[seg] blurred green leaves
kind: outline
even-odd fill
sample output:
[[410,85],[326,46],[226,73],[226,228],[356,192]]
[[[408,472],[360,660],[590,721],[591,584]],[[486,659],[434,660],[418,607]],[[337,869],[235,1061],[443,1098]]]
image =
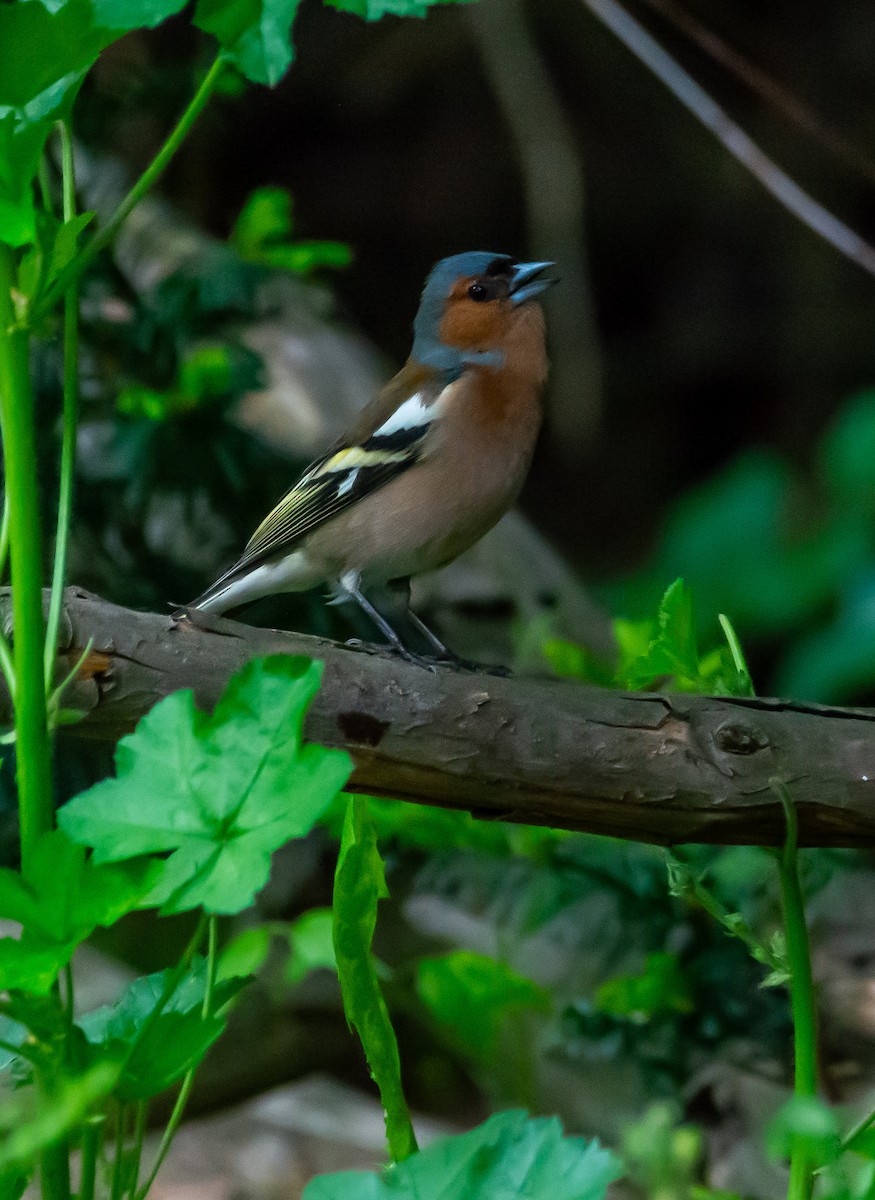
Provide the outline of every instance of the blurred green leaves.
[[200,344],[185,352],[181,359],[176,381],[170,388],[159,390],[137,383],[124,386],[119,391],[116,402],[117,411],[125,417],[160,423],[190,413],[208,403],[227,399],[248,382],[255,383],[255,375],[252,362],[247,355],[236,355],[232,347],[223,343],[208,342]]
[[636,974],[618,975],[601,983],[596,991],[594,1003],[598,1010],[610,1016],[623,1018],[642,1023],[659,1014],[675,1012],[683,1013],[692,1011],[693,999],[688,982],[676,955],[664,952],[648,954],[642,971]]
[[[875,389],[849,396],[823,434],[810,467],[800,469],[770,450],[747,450],[707,481],[685,492],[669,511],[651,557],[642,569],[598,588],[611,610],[625,615],[633,628],[654,606],[666,580],[681,574],[696,598],[695,624],[699,635],[710,627],[720,610],[731,609],[734,623],[750,650],[759,642],[777,664],[773,677],[760,690],[830,703],[850,702],[875,687],[875,473]],[[559,672],[608,683],[612,677],[602,664],[593,664],[587,653],[554,646],[549,655]],[[617,624],[622,656],[623,622]]]
[[521,976],[506,964],[488,956],[465,950],[457,950],[439,957],[425,957],[416,965],[416,989],[418,997],[446,1035],[477,1062],[490,1062],[498,1051],[502,1034],[512,1019],[535,1012],[548,1013],[552,1004],[549,993],[534,982]]
[[554,672],[561,677],[571,677],[599,685],[631,690],[660,689],[716,695],[753,695],[753,687],[737,638],[727,618],[721,614],[719,618],[727,643],[701,655],[698,648],[692,590],[679,578],[664,592],[655,618],[636,621],[614,620],[614,630],[618,651],[618,661],[614,666],[600,661],[588,649],[557,639],[550,639],[543,645],[543,652]]
[[231,682],[211,715],[196,709],[191,691],[177,691],[158,704],[118,746],[116,756],[117,778],[102,781],[70,802],[58,816],[69,837],[94,847],[94,862],[116,862],[149,853],[171,851],[160,876],[142,903],[160,905],[165,913],[181,912],[201,905],[209,912],[232,913],[246,906],[267,880],[272,852],[287,841],[307,833],[349,776],[350,760],[345,753],[302,743],[304,714],[319,685],[322,665],[282,655],[251,661]]
[[814,1167],[822,1166],[834,1160],[839,1153],[840,1141],[837,1113],[819,1098],[798,1095],[793,1097],[783,1106],[769,1126],[766,1136],[766,1146],[770,1157],[774,1159],[788,1158],[801,1151]]
[[328,5],[341,11],[352,13],[370,21],[377,20],[387,15],[422,17],[426,16],[430,7],[444,3],[461,3],[472,2],[472,0],[325,0]]
[[360,1171],[317,1177],[306,1187],[303,1200],[460,1200],[505,1200],[511,1196],[537,1200],[603,1200],[609,1183],[621,1176],[621,1165],[612,1153],[582,1138],[564,1136],[558,1118],[529,1118],[522,1111],[508,1111],[496,1114],[470,1132],[439,1141],[392,1168],[381,1177]]
[[352,262],[352,253],[348,245],[340,242],[321,240],[292,241],[293,221],[292,197],[284,188],[264,187],[255,190],[248,198],[232,229],[230,240],[243,260],[257,265],[285,270],[301,275],[308,275],[320,268],[345,268]]

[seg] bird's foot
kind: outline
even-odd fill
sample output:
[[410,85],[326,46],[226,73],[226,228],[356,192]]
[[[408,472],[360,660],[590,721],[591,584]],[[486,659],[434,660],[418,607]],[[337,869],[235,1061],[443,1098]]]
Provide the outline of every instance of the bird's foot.
[[447,667],[452,670],[478,674],[486,674],[504,678],[512,675],[511,669],[500,664],[484,663],[459,657],[451,651],[447,651],[445,654],[439,655],[433,660],[437,665]]

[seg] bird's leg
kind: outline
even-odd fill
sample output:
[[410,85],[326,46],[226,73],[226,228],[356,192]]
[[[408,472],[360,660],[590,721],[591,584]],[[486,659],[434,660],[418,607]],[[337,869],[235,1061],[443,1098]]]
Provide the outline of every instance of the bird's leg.
[[431,646],[439,658],[452,662],[461,662],[458,658],[439,638],[414,611],[410,606],[410,581],[407,577],[391,581],[388,586],[405,616]]
[[399,655],[407,660],[434,669],[429,663],[407,649],[399,635],[362,592],[359,585],[359,578],[356,572],[347,572],[339,579],[339,585],[343,593],[352,598],[369,617]]
[[512,674],[510,669],[497,664],[485,664],[463,658],[447,647],[410,606],[410,580],[406,578],[392,580],[388,585],[388,589],[395,599],[399,608],[410,623],[426,640],[435,650],[438,661],[456,670],[507,677]]

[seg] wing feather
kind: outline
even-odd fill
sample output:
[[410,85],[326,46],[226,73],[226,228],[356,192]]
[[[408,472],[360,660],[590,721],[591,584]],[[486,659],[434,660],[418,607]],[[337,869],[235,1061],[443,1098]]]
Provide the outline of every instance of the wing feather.
[[427,436],[444,409],[442,402],[451,385],[422,387],[358,444],[340,444],[310,465],[301,478],[259,525],[247,544],[242,557],[226,574],[235,574],[293,544],[414,465],[422,456]]

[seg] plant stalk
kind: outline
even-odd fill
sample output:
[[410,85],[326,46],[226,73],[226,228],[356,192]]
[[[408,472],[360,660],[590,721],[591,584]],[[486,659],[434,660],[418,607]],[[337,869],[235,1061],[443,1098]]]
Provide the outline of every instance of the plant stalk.
[[[181,1121],[194,1081],[196,1067],[192,1067],[185,1074],[175,1103],[160,1143],[156,1159],[146,1181],[137,1191],[134,1200],[144,1200],[151,1188],[169,1150],[178,1127]],[[209,922],[207,972],[204,998],[202,1008],[202,1016],[205,1021],[210,1015],[215,983],[218,952],[218,919],[215,914],[209,914]]]
[[105,1122],[105,1116],[90,1117],[82,1126],[81,1145],[81,1167],[78,1200],[94,1200],[95,1192],[97,1165]]
[[[817,1020],[809,941],[798,863],[798,825],[796,811],[786,787],[773,779],[772,786],[784,808],[787,831],[784,849],[778,858],[779,877],[784,912],[787,953],[790,970],[790,991],[794,1044],[794,1096],[809,1098],[817,1095]],[[788,1200],[811,1200],[814,1178],[814,1167],[806,1151],[800,1148],[791,1155]]]
[[[78,416],[78,294],[77,281],[72,280],[64,296],[63,385],[62,441],[57,523],[53,570],[44,657],[45,687],[50,692],[55,672],[63,591],[65,579],[74,483],[76,440]],[[68,223],[76,216],[75,187],[72,135],[68,121],[59,122],[62,156],[63,200],[63,220]]]
[[2,425],[5,484],[8,495],[14,638],[16,761],[21,837],[22,870],[28,877],[37,840],[54,825],[49,734],[47,727],[44,670],[44,630],[41,587],[41,547],[33,400],[26,330],[16,327],[12,298],[14,260],[11,248],[0,244],[0,421]]
[[224,55],[220,51],[179,120],[152,161],[132,187],[102,229],[95,233],[83,248],[59,275],[29,317],[30,324],[34,325],[51,311],[59,299],[82,274],[99,253],[110,243],[129,214],[161,176],[206,105],[225,66]]

